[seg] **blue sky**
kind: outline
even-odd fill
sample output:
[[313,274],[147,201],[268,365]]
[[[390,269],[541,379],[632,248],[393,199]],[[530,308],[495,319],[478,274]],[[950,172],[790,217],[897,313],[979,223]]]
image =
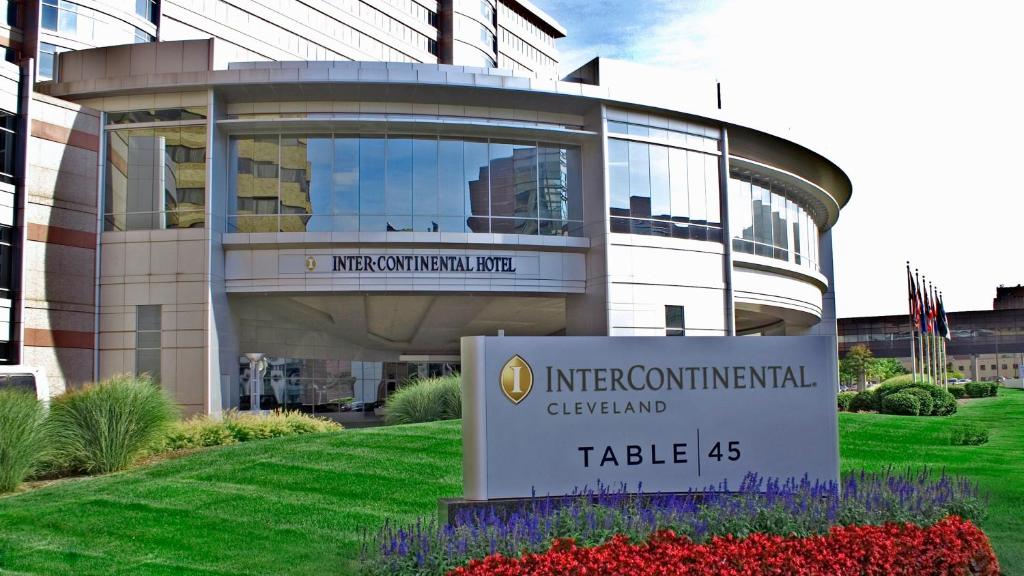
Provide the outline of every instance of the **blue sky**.
[[1024,21],[1024,3],[984,0],[968,3],[939,0],[857,0],[762,0],[591,2],[580,0],[533,0],[568,29],[568,37],[558,42],[564,73],[598,55],[657,65],[713,85],[715,78],[723,83],[724,112],[734,121],[767,130],[817,150],[837,162],[853,180],[855,194],[834,229],[837,305],[840,316],[906,313],[904,262],[910,260],[943,289],[949,310],[990,309],[996,286],[1024,283],[1024,178],[1012,173],[1024,157],[1024,89],[1020,61],[1024,46],[1018,23]]

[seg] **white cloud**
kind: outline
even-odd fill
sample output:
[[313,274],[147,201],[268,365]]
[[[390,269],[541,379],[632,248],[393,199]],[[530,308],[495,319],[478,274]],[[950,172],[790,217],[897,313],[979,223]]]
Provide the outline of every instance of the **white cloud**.
[[[644,32],[624,35],[617,53],[643,62],[666,65],[684,73],[701,72],[722,80],[725,110],[731,118],[791,138],[832,158],[852,177],[855,195],[834,231],[837,301],[840,315],[898,314],[905,311],[903,265],[908,258],[944,288],[949,309],[989,309],[996,285],[1024,283],[1021,222],[1024,217],[1024,180],[1012,170],[1024,154],[1024,97],[1019,60],[1024,51],[1024,36],[1016,30],[1024,19],[1024,4],[1005,2],[868,2],[730,0],[718,3],[681,3],[661,11],[659,22]],[[595,20],[591,26],[609,26]]]

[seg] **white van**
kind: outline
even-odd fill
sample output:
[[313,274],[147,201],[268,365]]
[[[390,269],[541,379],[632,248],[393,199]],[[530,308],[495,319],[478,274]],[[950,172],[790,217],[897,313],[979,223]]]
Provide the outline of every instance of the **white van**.
[[39,400],[48,406],[50,398],[50,387],[45,374],[41,369],[29,366],[19,365],[0,365],[0,389],[19,389],[34,392]]

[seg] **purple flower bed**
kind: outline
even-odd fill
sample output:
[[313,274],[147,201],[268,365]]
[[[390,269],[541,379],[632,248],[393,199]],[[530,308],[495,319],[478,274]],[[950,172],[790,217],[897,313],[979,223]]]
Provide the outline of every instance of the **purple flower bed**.
[[796,536],[823,534],[833,525],[878,525],[887,522],[910,522],[924,527],[952,514],[977,522],[982,519],[985,504],[975,485],[967,480],[925,470],[917,473],[890,471],[848,474],[838,483],[811,482],[807,479],[772,479],[749,474],[739,487],[711,486],[707,492],[665,495],[628,492],[624,487],[599,486],[580,490],[570,498],[534,498],[508,510],[489,508],[459,512],[453,525],[438,526],[436,518],[421,519],[411,526],[386,525],[374,536],[366,536],[362,550],[366,574],[442,574],[473,559],[497,553],[511,556],[544,551],[555,538],[574,538],[579,546],[594,546],[605,542],[620,533],[636,542],[659,530],[669,529],[702,543],[713,536],[731,534],[740,538],[756,533]]

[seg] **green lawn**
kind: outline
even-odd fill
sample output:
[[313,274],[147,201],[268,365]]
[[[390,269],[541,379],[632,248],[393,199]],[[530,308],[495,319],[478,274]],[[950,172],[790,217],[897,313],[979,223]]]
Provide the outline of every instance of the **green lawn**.
[[461,494],[461,450],[459,422],[371,429],[260,441],[216,449],[132,471],[98,478],[74,480],[0,500],[0,574],[93,575],[327,575],[353,573],[363,529],[375,530],[388,518],[405,523],[436,510],[437,499]]
[[[459,422],[449,422],[276,439],[221,448],[106,477],[72,480],[18,495],[0,498],[0,574],[92,575],[284,575],[343,574],[352,572],[363,529],[374,530],[387,518],[403,523],[436,510],[436,499],[461,493]],[[862,414],[841,414],[843,470],[927,464],[977,479],[992,496],[989,520],[983,525],[994,541],[1006,574],[1024,573],[1024,392],[1003,390],[1000,397],[973,401],[952,418],[915,418]],[[986,424],[992,433],[989,444],[979,447],[952,447],[945,444],[948,430],[955,422],[969,419]]]
[[[979,482],[982,490],[990,495],[989,515],[983,526],[993,543],[1003,571],[1007,575],[1024,575],[1024,391],[1001,389],[999,397],[973,400],[960,406],[957,415],[946,418],[915,418],[870,414],[840,414],[841,457],[843,470],[879,469],[889,465],[943,468],[954,475],[963,475]],[[957,422],[975,421],[990,430],[990,440],[986,445],[956,447],[948,445],[948,432]]]

